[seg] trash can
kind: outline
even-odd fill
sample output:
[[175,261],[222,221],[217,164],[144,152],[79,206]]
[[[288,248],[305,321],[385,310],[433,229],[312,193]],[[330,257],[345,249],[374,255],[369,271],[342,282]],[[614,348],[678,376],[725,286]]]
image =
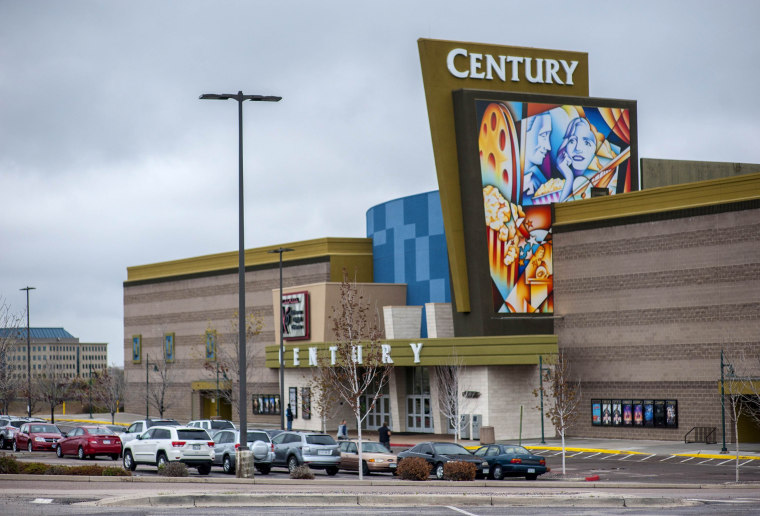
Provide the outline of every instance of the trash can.
[[491,444],[495,442],[494,433],[494,426],[482,426],[480,429],[480,444]]

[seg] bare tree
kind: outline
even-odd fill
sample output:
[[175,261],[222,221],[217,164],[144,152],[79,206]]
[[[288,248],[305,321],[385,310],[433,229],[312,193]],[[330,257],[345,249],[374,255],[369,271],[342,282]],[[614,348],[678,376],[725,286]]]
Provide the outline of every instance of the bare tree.
[[34,384],[40,400],[50,409],[51,423],[55,423],[54,418],[55,408],[67,399],[69,392],[69,381],[64,374],[56,372],[55,366],[56,364],[45,361],[43,373],[37,375]]
[[112,423],[115,423],[115,414],[123,402],[126,389],[126,382],[123,368],[119,368],[112,366],[98,373],[95,379],[95,387],[94,391],[97,401],[111,413]]
[[327,420],[336,416],[340,407],[339,401],[340,401],[339,395],[332,385],[330,374],[322,367],[317,367],[312,377],[309,381],[309,387],[313,393],[312,398],[312,406],[314,411],[320,419],[322,424],[322,432],[327,434]]
[[173,406],[167,395],[168,388],[171,382],[172,372],[171,368],[173,363],[166,359],[165,351],[161,359],[152,361],[153,368],[150,383],[150,387],[148,394],[150,405],[159,412],[160,418],[164,418],[164,413]]
[[[344,268],[340,292],[339,306],[333,308],[331,319],[333,331],[338,343],[328,348],[329,357],[322,356],[318,367],[328,380],[329,386],[350,409],[355,417],[358,433],[359,465],[359,479],[363,480],[362,431],[362,424],[367,415],[373,408],[389,379],[392,363],[389,357],[382,352],[382,347],[379,342],[380,332],[376,322],[371,321],[369,317],[369,305],[359,292],[356,283],[350,283]],[[362,403],[364,396],[368,401],[366,408]]]
[[[544,398],[548,400],[546,414],[550,419],[561,439],[562,453],[562,475],[566,474],[566,461],[565,438],[568,429],[578,417],[578,408],[580,400],[580,380],[571,380],[569,368],[569,362],[565,353],[561,351],[557,355],[553,355],[546,360],[548,367],[545,371],[543,382]],[[534,390],[534,396],[541,396],[541,388]]]
[[[240,355],[237,311],[229,322],[229,331],[221,343],[217,330],[209,324],[203,338],[205,345],[209,346],[208,337],[213,338],[215,360],[210,360],[207,353],[204,369],[213,375],[222,374],[226,388],[219,390],[219,397],[227,401],[233,408],[235,414],[240,418],[239,388],[240,376],[239,371]],[[263,321],[253,313],[248,313],[245,318],[246,330],[246,377],[250,380],[253,376],[255,350],[253,344],[255,337],[261,333],[263,326]]]
[[449,365],[435,366],[435,384],[438,390],[439,409],[442,415],[454,429],[456,443],[461,439],[461,433],[466,424],[462,420],[462,412],[468,410],[472,400],[463,396],[464,391],[468,389],[464,382],[466,375],[466,368],[462,360],[453,349],[449,359]]
[[724,365],[723,389],[725,393],[723,403],[727,403],[730,413],[735,445],[735,481],[739,483],[740,469],[740,460],[739,421],[742,416],[746,415],[760,422],[760,415],[757,411],[757,396],[760,392],[756,383],[758,377],[758,357],[741,352],[737,352],[730,355],[724,353]]
[[10,359],[11,354],[22,341],[19,331],[22,321],[22,316],[11,311],[10,305],[6,303],[4,299],[0,298],[0,402],[2,406],[2,412],[8,414],[10,405],[18,395],[22,384],[21,377],[22,373]]

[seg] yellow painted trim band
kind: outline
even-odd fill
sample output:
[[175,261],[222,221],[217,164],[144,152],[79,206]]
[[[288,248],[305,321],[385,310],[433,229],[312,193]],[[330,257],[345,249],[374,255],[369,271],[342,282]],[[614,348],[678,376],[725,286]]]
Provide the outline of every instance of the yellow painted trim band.
[[[567,447],[566,446],[565,451],[596,453],[618,454],[635,455],[652,455],[648,453],[625,450],[617,450],[599,449],[589,448]],[[562,447],[550,446],[525,446],[526,449],[533,449],[555,451],[562,451]]]
[[60,421],[82,423],[86,423],[98,425],[117,425],[126,427],[129,425],[122,423],[117,422],[112,424],[110,421],[105,421],[85,419],[76,419],[60,418],[56,418],[56,421]]

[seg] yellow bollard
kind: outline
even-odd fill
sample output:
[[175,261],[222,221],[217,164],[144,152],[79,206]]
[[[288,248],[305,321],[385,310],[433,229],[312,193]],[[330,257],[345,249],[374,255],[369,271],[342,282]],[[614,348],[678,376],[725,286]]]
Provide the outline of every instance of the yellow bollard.
[[63,415],[67,414],[66,413],[66,405],[65,400],[62,405],[63,407]]

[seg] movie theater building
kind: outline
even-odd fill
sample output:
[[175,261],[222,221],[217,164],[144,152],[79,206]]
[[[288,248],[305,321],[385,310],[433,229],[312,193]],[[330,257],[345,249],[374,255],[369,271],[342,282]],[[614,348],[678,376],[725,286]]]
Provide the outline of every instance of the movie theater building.
[[[712,439],[721,439],[720,356],[758,348],[760,293],[758,274],[760,166],[644,159],[638,158],[636,102],[588,97],[588,56],[581,53],[420,39],[419,45],[439,190],[392,200],[368,209],[366,238],[328,238],[274,245],[246,251],[247,308],[264,326],[253,340],[248,403],[252,423],[279,423],[283,403],[293,405],[295,428],[321,428],[310,383],[316,357],[334,344],[329,317],[335,304],[344,267],[353,275],[370,303],[394,366],[390,381],[364,424],[371,430],[387,419],[395,432],[449,432],[440,411],[435,366],[457,362],[464,366],[459,405],[474,438],[482,426],[493,427],[497,440],[555,433],[536,407],[540,365],[561,350],[569,357],[572,377],[580,381],[581,402],[571,435],[680,440],[694,427],[712,429]],[[169,387],[173,416],[186,419],[215,415],[216,391],[232,387],[226,379],[217,383],[209,329],[217,330],[220,344],[235,337],[230,325],[237,305],[236,252],[128,268],[125,290],[125,369],[130,386],[126,410],[136,411],[145,404],[145,376],[155,376],[147,361],[169,355],[174,375]],[[283,308],[288,314],[285,330],[285,400],[279,400],[279,256],[268,252],[281,246],[294,249],[283,255]],[[743,434],[751,436],[756,427],[742,420]],[[332,428],[348,412],[337,412],[329,419]]]

